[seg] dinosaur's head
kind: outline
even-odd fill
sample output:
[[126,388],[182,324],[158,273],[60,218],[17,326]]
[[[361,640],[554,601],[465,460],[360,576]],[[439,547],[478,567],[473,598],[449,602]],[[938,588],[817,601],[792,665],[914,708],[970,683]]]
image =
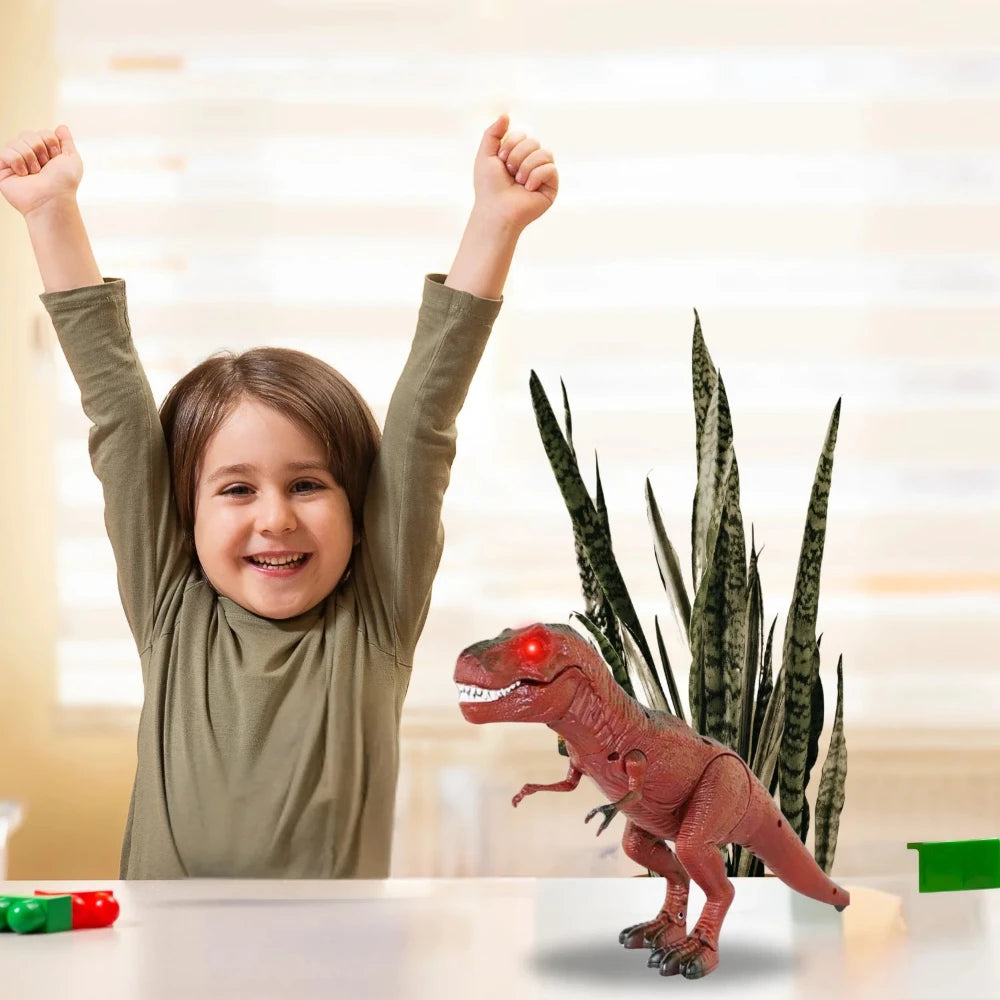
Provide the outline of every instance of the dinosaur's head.
[[459,693],[459,705],[465,719],[474,723],[515,721],[548,723],[562,719],[595,655],[589,646],[570,626],[536,624],[520,630],[504,630],[499,637],[474,644],[460,654],[453,674]]

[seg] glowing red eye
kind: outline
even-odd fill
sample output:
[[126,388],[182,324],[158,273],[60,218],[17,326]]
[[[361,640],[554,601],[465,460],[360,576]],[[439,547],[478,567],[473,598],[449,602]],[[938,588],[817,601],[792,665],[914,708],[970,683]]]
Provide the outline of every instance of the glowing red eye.
[[538,630],[532,630],[521,637],[517,645],[518,657],[523,661],[531,663],[537,663],[544,659],[548,653],[548,643],[547,638],[544,634],[540,634]]

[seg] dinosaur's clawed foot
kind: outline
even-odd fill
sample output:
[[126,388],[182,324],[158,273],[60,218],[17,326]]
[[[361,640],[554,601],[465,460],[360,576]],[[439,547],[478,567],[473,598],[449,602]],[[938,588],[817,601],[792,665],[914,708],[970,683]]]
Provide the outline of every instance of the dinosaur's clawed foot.
[[661,976],[667,976],[680,974],[690,979],[702,978],[718,966],[718,951],[697,938],[689,937],[678,945],[658,948],[651,953],[648,962],[649,967],[657,967]]
[[622,930],[619,936],[619,943],[628,949],[641,948],[647,946],[646,939],[646,931],[653,925],[650,923],[643,923],[632,925]]
[[622,930],[619,936],[619,942],[627,949],[667,947],[684,942],[686,938],[684,930],[666,920],[660,918],[629,926]]

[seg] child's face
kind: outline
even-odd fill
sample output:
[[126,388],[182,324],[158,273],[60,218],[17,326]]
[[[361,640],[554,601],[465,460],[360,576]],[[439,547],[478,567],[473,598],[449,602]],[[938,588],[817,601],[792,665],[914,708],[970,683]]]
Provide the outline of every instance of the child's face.
[[[317,605],[333,591],[346,569],[355,539],[348,497],[329,472],[321,443],[284,415],[258,401],[245,398],[211,437],[202,457],[195,496],[195,546],[203,571],[217,591],[257,615],[278,620],[295,616]],[[306,558],[280,567],[261,566],[261,559],[282,564],[304,554]],[[231,465],[246,468],[223,471]]]

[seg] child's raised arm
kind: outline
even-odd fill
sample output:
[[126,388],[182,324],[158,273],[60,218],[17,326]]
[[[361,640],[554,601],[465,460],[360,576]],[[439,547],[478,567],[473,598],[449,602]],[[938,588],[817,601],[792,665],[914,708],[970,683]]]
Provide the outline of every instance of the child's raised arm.
[[526,226],[543,214],[553,204],[558,188],[558,176],[552,154],[536,139],[527,137],[524,132],[508,132],[509,118],[503,114],[484,133],[474,164],[475,201],[456,256],[444,285],[486,299],[500,299],[518,239]]
[[62,125],[55,131],[24,132],[0,150],[0,193],[25,218],[45,289],[42,299],[80,392],[83,410],[91,422],[89,449],[92,466],[102,485],[105,503],[105,522],[116,559],[121,601],[140,653],[151,647],[161,610],[182,582],[190,563],[174,506],[166,445],[155,402],[130,334],[124,281],[101,277],[75,200],[83,169],[69,130]]
[[54,131],[25,131],[0,150],[0,193],[25,219],[46,293],[102,284],[102,277],[96,263],[76,201],[76,194],[83,172],[83,165],[67,126],[60,126]]
[[475,202],[449,275],[428,275],[411,351],[389,405],[379,452],[370,477],[364,512],[363,539],[356,565],[355,586],[371,616],[368,631],[374,643],[389,643],[401,665],[409,666],[428,611],[432,585],[443,549],[442,506],[456,449],[456,421],[501,305],[500,300],[516,244],[525,227],[549,208],[557,192],[558,178],[551,154],[522,133],[507,133],[508,119],[504,114],[484,132],[474,163]]

